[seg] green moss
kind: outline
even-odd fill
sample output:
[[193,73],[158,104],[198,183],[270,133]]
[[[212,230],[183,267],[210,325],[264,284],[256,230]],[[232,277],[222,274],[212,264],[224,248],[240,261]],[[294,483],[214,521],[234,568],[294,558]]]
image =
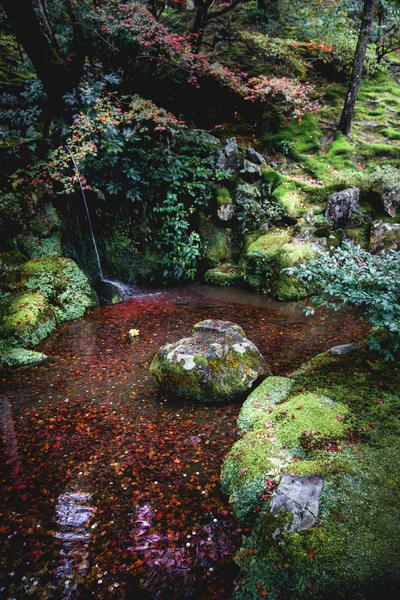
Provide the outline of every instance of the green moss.
[[266,291],[270,290],[270,284],[279,252],[283,245],[289,242],[291,238],[287,231],[275,230],[259,237],[247,247],[247,251],[243,254],[239,265],[241,269],[244,281],[253,287],[259,290]]
[[400,140],[400,131],[392,128],[385,128],[380,131],[381,135],[382,135],[390,139],[391,140]]
[[290,181],[286,181],[278,186],[271,194],[272,198],[279,204],[285,208],[289,216],[296,218],[305,212],[307,208],[304,197],[299,189],[297,189],[296,184]]
[[268,436],[268,430],[249,431],[242,439],[235,443],[224,461],[221,473],[221,487],[229,497],[229,500],[238,519],[242,521],[251,521],[253,517],[253,511],[262,504],[262,495],[266,487],[266,479],[276,480],[279,476],[279,470],[288,463],[291,457],[285,449],[281,449],[279,443],[272,436]]
[[231,231],[228,229],[221,229],[216,226],[211,219],[208,218],[203,215],[200,222],[200,233],[202,241],[205,247],[206,258],[211,265],[215,266],[225,262],[232,262],[236,254],[236,250],[231,238]]
[[30,366],[34,365],[39,364],[46,360],[47,356],[43,353],[25,349],[26,348],[16,348],[5,353],[0,356],[0,365],[4,368],[17,368],[23,366]]
[[232,204],[232,198],[230,192],[227,188],[217,188],[216,193],[217,204],[220,206],[221,205],[228,204]]
[[83,316],[87,310],[95,308],[97,304],[97,299],[85,275],[73,261],[69,259],[49,256],[30,260],[22,266],[22,286],[27,290],[38,292],[42,294],[54,308],[56,316],[58,322],[77,318]]
[[284,301],[295,301],[304,299],[308,297],[309,293],[303,284],[295,278],[285,274],[278,274],[273,280],[271,287],[271,296],[277,300]]
[[42,294],[29,292],[12,296],[9,302],[6,315],[3,320],[3,326],[6,336],[13,337],[24,345],[34,346],[44,339],[55,329],[56,319],[54,311]]
[[[255,518],[255,526],[235,558],[240,569],[238,592],[235,597],[246,600],[258,598],[262,590],[268,591],[268,597],[277,598],[274,591],[279,588],[280,594],[291,600],[305,599],[318,600],[323,597],[356,600],[390,599],[396,597],[400,582],[400,522],[397,517],[399,510],[400,462],[400,361],[389,365],[379,357],[360,348],[358,352],[341,358],[326,353],[318,356],[291,376],[292,386],[289,398],[273,409],[266,405],[264,429],[260,426],[236,443],[227,458],[227,491],[232,494],[233,507],[239,503],[239,516],[248,518],[245,504],[252,508],[260,506],[264,496],[265,507]],[[324,478],[318,518],[313,528],[292,535],[284,526],[292,516],[282,511],[277,519],[269,511],[269,494],[261,491],[260,474],[271,470],[272,443],[268,449],[265,433],[286,446],[288,452],[296,452],[298,459],[282,465],[283,472],[304,476],[318,474]],[[327,396],[337,404],[327,402]]]
[[289,378],[283,377],[272,376],[266,378],[248,397],[242,406],[238,418],[237,425],[239,432],[253,428],[266,412],[271,412],[276,404],[280,404],[289,394],[291,383]]
[[348,239],[352,241],[356,244],[363,248],[367,249],[369,242],[369,233],[368,228],[362,227],[352,228],[346,229],[345,234]]
[[238,266],[231,263],[225,263],[209,270],[205,273],[204,280],[211,285],[224,286],[238,285],[241,281],[241,274]]

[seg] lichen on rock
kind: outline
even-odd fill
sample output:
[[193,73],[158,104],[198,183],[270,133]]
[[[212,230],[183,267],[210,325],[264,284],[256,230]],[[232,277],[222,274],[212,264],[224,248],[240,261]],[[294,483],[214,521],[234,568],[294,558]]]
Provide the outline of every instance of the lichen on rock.
[[218,320],[207,320],[196,324],[190,337],[184,338],[175,343],[165,345],[158,351],[151,364],[150,371],[160,387],[164,392],[178,396],[182,396],[206,402],[225,401],[234,400],[248,392],[256,381],[267,372],[262,355],[253,343],[245,337],[243,329],[234,323]]

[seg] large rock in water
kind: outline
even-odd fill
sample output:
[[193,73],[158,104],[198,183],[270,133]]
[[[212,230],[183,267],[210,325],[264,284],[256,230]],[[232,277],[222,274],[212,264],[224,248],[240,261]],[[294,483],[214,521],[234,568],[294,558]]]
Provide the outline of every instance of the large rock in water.
[[232,400],[244,395],[251,389],[256,380],[267,372],[263,357],[255,345],[245,337],[243,329],[235,323],[219,320],[206,320],[196,324],[190,337],[184,338],[173,344],[167,344],[158,351],[151,364],[150,371],[164,392],[209,402]]
[[359,190],[356,186],[348,189],[338,192],[332,194],[328,197],[327,206],[325,217],[331,220],[334,229],[338,229],[346,225],[356,211],[360,208],[359,201]]

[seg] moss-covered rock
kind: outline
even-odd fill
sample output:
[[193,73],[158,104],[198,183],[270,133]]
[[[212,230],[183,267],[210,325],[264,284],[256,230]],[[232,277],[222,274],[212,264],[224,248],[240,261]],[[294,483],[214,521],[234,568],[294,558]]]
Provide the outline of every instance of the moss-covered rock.
[[210,269],[206,272],[204,277],[206,282],[212,285],[221,286],[226,287],[224,286],[238,285],[241,281],[241,275],[240,270],[237,265],[230,263],[225,263],[221,265],[214,268]]
[[[248,520],[257,506],[261,504],[263,491],[267,479],[278,482],[281,470],[296,456],[310,450],[323,447],[327,444],[336,444],[345,437],[346,431],[342,422],[348,410],[344,404],[334,402],[329,398],[313,393],[305,393],[288,398],[280,404],[270,406],[264,411],[260,410],[252,421],[253,430],[248,432],[233,446],[224,463],[221,475],[221,483],[224,490],[229,496],[235,513],[240,520]],[[284,386],[289,389],[290,381]]]
[[157,352],[150,366],[150,371],[160,388],[166,393],[198,400],[205,402],[226,401],[233,400],[246,394],[258,378],[266,373],[266,369],[263,358],[254,344],[246,338],[243,329],[234,323],[216,320],[206,320],[194,325],[192,336],[164,346]]
[[45,361],[47,357],[44,353],[38,352],[32,350],[28,350],[24,348],[16,348],[11,350],[0,356],[0,365],[4,368],[16,368],[24,366],[30,366],[39,364]]
[[220,228],[217,227],[210,218],[203,216],[200,222],[200,233],[202,241],[205,247],[205,253],[207,261],[211,266],[215,266],[225,262],[232,262],[237,255],[237,251],[233,243],[230,229]]
[[28,292],[26,293],[20,293],[12,296],[8,304],[6,316],[3,319],[2,327],[6,337],[14,338],[24,345],[30,346],[34,346],[44,339],[55,329],[56,323],[56,317],[53,309],[43,295],[39,293]]
[[[259,598],[261,592],[274,599],[283,596],[290,600],[307,599],[318,600],[323,597],[346,600],[392,599],[397,596],[400,583],[400,523],[397,517],[399,512],[400,458],[400,396],[398,386],[400,378],[400,361],[388,365],[381,357],[361,349],[356,353],[340,357],[325,352],[291,375],[291,389],[287,398],[273,408],[266,400],[264,409],[251,423],[253,429],[234,445],[223,466],[222,480],[237,515],[244,520],[259,506],[252,519],[255,525],[236,556],[240,571],[235,598],[246,600]],[[274,484],[278,483],[282,472],[292,477],[318,475],[324,479],[317,520],[311,528],[295,533],[291,532],[292,514],[283,510],[276,516],[269,510]]]
[[260,236],[249,244],[245,244],[245,249],[239,265],[241,269],[244,281],[254,288],[261,291],[270,291],[271,280],[276,266],[276,261],[282,247],[292,240],[289,232],[281,230],[274,230]]
[[239,432],[254,428],[258,421],[267,413],[272,412],[276,405],[281,403],[288,395],[290,391],[291,385],[290,379],[286,377],[270,376],[265,379],[249,396],[243,404],[238,417],[237,425]]
[[42,294],[53,307],[58,322],[74,319],[82,316],[89,310],[97,307],[98,303],[97,298],[86,277],[79,267],[70,259],[48,256],[46,257],[33,259],[25,263],[22,267],[22,279],[21,284],[24,289]]

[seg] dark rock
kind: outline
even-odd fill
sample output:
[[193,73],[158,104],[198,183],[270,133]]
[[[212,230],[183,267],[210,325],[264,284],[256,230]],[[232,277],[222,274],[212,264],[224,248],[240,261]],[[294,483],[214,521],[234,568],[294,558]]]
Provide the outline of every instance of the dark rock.
[[237,143],[235,138],[231,138],[226,141],[225,146],[218,151],[216,164],[216,168],[227,172],[231,174],[241,169],[243,165],[243,159],[238,148]]
[[328,198],[327,204],[327,208],[325,213],[325,217],[330,219],[334,229],[342,228],[352,217],[356,210],[360,209],[359,200],[359,189],[355,187],[331,194]]
[[293,520],[289,530],[291,533],[301,531],[308,529],[314,525],[319,512],[319,500],[323,485],[323,479],[318,475],[301,477],[297,476],[283,475],[281,480],[272,498],[270,508],[276,515],[282,508],[293,513]]
[[256,151],[253,147],[249,146],[246,150],[246,156],[248,160],[257,165],[261,165],[266,163],[266,161],[263,155]]
[[182,339],[175,343],[165,345],[158,351],[151,364],[150,370],[163,392],[208,402],[232,400],[244,395],[250,390],[258,378],[266,373],[266,369],[263,358],[256,346],[246,338],[243,329],[234,323],[218,320],[206,320],[195,325],[191,337]]
[[249,160],[245,159],[243,163],[243,168],[240,170],[240,174],[243,179],[250,182],[254,182],[260,180],[262,175],[259,165],[249,161]]

